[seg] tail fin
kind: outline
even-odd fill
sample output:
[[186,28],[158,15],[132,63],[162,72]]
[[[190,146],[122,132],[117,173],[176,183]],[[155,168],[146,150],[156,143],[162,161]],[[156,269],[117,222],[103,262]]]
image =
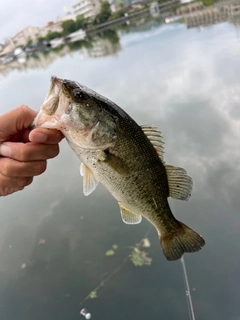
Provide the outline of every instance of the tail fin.
[[205,242],[203,238],[198,234],[184,224],[180,222],[179,221],[179,226],[176,230],[175,232],[167,234],[161,237],[160,235],[160,241],[164,255],[169,261],[180,259],[182,255],[186,252],[196,252],[200,250],[202,246],[204,246]]

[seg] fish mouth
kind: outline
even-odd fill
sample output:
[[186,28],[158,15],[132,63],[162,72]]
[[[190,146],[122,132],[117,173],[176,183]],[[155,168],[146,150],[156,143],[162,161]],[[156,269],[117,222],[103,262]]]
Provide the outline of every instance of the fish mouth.
[[37,115],[33,122],[30,126],[30,130],[32,130],[38,127],[46,128],[51,129],[57,129],[58,127],[59,117],[54,115],[52,116],[50,116],[44,112],[40,111]]
[[61,116],[62,108],[59,108],[59,103],[63,96],[63,81],[57,77],[53,76],[51,79],[51,85],[48,93],[39,112],[33,122],[28,129],[32,130],[38,127],[47,128],[52,129],[50,128],[58,129],[60,116]]
[[64,88],[63,87],[63,80],[60,79],[55,76],[52,76],[51,78],[51,82],[53,86],[54,84],[60,89]]

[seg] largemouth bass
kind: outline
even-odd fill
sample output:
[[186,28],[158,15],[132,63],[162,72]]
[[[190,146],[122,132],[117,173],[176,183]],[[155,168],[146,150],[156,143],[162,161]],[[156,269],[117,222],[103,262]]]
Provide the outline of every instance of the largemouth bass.
[[63,133],[71,147],[81,161],[80,172],[83,177],[83,191],[85,195],[91,194],[100,182],[106,187],[118,202],[122,219],[126,224],[136,224],[141,222],[143,216],[153,224],[157,230],[164,255],[169,260],[177,260],[186,252],[198,252],[205,243],[202,237],[173,216],[167,198],[171,197],[177,199],[186,200],[190,197],[192,188],[192,180],[184,169],[165,164],[163,157],[163,145],[161,133],[151,125],[140,126],[123,110],[111,101],[77,82],[53,77],[51,83],[51,87],[41,108],[32,126],[58,129]]

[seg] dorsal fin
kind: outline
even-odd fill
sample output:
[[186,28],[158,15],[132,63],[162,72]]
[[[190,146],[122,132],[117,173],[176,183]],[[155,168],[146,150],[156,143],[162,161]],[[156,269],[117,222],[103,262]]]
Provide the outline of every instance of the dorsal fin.
[[192,179],[189,175],[188,177],[186,170],[185,172],[185,169],[168,165],[164,165],[167,173],[169,189],[169,197],[182,200],[188,200],[191,195],[192,187]]
[[164,153],[164,146],[163,148],[164,143],[162,140],[162,136],[160,131],[155,127],[151,125],[142,125],[141,128],[144,133],[148,138],[154,147],[162,162],[164,163],[163,155]]

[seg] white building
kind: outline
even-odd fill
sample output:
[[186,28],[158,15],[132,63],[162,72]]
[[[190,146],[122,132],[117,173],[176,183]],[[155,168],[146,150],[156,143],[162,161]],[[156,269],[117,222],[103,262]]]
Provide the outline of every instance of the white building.
[[0,47],[0,55],[5,54],[12,51],[16,48],[20,46],[25,46],[30,39],[33,43],[37,41],[38,37],[44,37],[50,32],[54,32],[54,31],[58,32],[62,32],[63,31],[62,26],[61,27],[62,22],[58,22],[56,23],[50,23],[44,27],[43,28],[32,26],[28,26],[14,36],[10,38],[7,39],[3,48],[2,47],[2,51]]
[[32,26],[27,26],[27,27],[23,29],[23,30],[19,32],[14,36],[11,39],[11,40],[14,44],[16,47],[21,45],[25,45],[29,40],[35,41],[39,35],[40,30],[42,30],[38,27]]
[[14,36],[10,38],[9,37],[5,43],[3,50],[2,49],[1,54],[4,54],[12,51],[17,47],[26,45],[26,43],[30,40],[35,41],[39,35],[41,29],[38,27],[30,26],[28,26]]
[[64,7],[64,10],[67,15],[71,15],[72,14],[76,16],[79,15],[83,15],[85,19],[86,18],[91,18],[95,17],[99,12],[100,14],[102,0],[79,0],[72,5],[68,7]]

